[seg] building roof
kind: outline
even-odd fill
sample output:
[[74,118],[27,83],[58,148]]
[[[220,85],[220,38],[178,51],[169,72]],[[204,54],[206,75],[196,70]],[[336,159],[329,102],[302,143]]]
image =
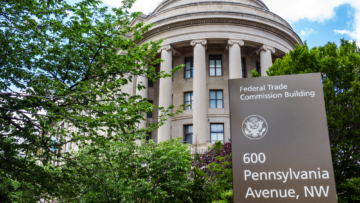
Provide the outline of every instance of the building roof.
[[[221,2],[223,1],[218,1],[200,0],[163,0],[154,10],[152,13],[153,14],[160,11],[165,8],[171,7],[172,4],[180,3],[181,4],[180,2],[193,3],[199,2],[202,1],[217,2]],[[262,0],[227,0],[230,2],[239,3],[243,3],[247,4],[251,3],[251,5],[257,6],[264,9],[269,10],[269,9],[266,5]]]

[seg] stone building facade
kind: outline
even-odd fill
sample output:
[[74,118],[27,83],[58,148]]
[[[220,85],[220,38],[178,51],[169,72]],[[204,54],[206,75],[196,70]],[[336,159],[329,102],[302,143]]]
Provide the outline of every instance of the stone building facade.
[[[289,24],[279,16],[269,10],[262,0],[229,0],[219,1],[197,0],[163,0],[150,15],[143,15],[132,23],[135,24],[141,22],[147,24],[152,23],[153,27],[145,34],[143,39],[137,43],[141,44],[162,39],[163,41],[159,56],[165,61],[159,65],[158,70],[169,72],[175,67],[181,64],[185,64],[185,68],[174,73],[173,78],[167,78],[152,82],[143,77],[139,77],[123,89],[133,94],[139,94],[146,98],[157,107],[162,106],[167,107],[173,104],[176,108],[183,104],[192,104],[192,107],[168,121],[158,131],[150,133],[151,138],[158,142],[180,137],[186,143],[192,144],[192,149],[200,153],[207,149],[207,146],[219,140],[226,141],[230,139],[230,123],[228,79],[247,78],[251,76],[251,71],[255,69],[264,77],[267,70],[277,58],[281,58],[298,44],[302,44],[301,40]],[[147,122],[157,122],[159,112],[147,115]],[[140,81],[147,86],[147,90],[138,91],[135,87]],[[145,127],[146,123],[142,122],[140,127]]]

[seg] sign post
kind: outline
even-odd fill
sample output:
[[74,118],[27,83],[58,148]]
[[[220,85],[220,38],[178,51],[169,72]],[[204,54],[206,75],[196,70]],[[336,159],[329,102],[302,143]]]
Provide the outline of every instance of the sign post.
[[310,74],[229,80],[230,98],[232,154],[234,203],[272,203],[293,202],[314,203],[336,203],[337,199],[334,175],[332,163],[323,92],[320,73]]

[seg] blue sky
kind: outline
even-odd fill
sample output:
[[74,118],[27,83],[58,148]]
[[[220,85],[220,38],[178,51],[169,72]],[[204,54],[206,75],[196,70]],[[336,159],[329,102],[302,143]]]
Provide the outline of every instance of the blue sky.
[[[293,28],[303,41],[307,41],[309,47],[322,46],[329,42],[335,42],[339,44],[341,37],[350,40],[356,40],[360,47],[360,0],[263,0],[270,10],[287,20],[293,27]],[[140,11],[146,14],[151,13],[162,0],[137,0],[137,1],[131,11]],[[121,0],[103,0],[105,5],[111,7],[117,7],[121,6]],[[80,0],[68,0],[68,2],[74,2]]]
[[341,38],[357,41],[358,46],[360,46],[360,0],[263,0],[267,5],[271,11],[281,16],[291,24],[296,32],[302,39],[308,43],[309,47],[322,46],[329,42],[334,42],[339,44]]
[[335,8],[335,15],[333,18],[322,21],[324,22],[318,21],[312,21],[308,19],[302,19],[298,21],[291,23],[296,33],[300,36],[303,41],[307,41],[309,47],[322,46],[329,42],[335,42],[339,45],[341,37],[349,40],[356,40],[347,34],[340,34],[334,30],[349,30],[353,29],[353,25],[355,20],[355,9],[348,4],[345,4]]

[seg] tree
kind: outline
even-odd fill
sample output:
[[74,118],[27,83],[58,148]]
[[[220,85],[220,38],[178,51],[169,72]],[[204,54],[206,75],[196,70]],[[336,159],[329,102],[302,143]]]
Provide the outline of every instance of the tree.
[[[104,142],[119,142],[124,139],[141,140],[151,131],[159,127],[166,118],[177,114],[168,111],[174,107],[160,108],[164,113],[160,116],[160,123],[149,125],[147,129],[138,129],[137,125],[143,118],[144,113],[153,111],[153,106],[146,99],[136,95],[132,96],[123,92],[123,86],[134,80],[135,76],[144,76],[154,81],[164,77],[171,77],[171,73],[157,72],[155,66],[162,60],[155,57],[162,41],[152,42],[139,46],[135,43],[152,26],[141,23],[130,27],[131,20],[137,18],[141,13],[125,14],[125,7],[130,8],[135,0],[123,0],[123,7],[108,12],[107,8],[99,8],[99,0],[85,0],[71,6],[63,0],[40,1],[36,0],[2,0],[0,4],[0,149],[0,172],[13,180],[19,181],[24,187],[30,184],[33,190],[32,197],[40,198],[41,195],[56,196],[60,188],[72,181],[73,177],[59,166],[53,165],[54,160],[60,160],[62,164],[71,164],[75,167],[86,168],[86,162],[80,162],[70,153],[64,153],[63,149],[66,144],[75,143],[81,148]],[[146,88],[141,84],[137,84],[138,89]],[[127,54],[119,54],[119,50],[124,50]],[[180,66],[173,70],[179,70]],[[76,130],[70,130],[69,126]]]
[[360,51],[355,42],[350,42],[342,39],[339,47],[334,43],[329,43],[321,47],[316,47],[310,50],[307,45],[297,45],[295,49],[291,51],[282,59],[277,59],[273,65],[267,72],[269,76],[298,74],[311,73],[321,73],[324,93],[326,110],[333,162],[339,202],[350,203],[359,202],[360,194],[358,189],[360,186],[358,178],[360,173],[360,105]]
[[232,184],[233,180],[232,171],[231,143],[231,140],[223,144],[220,141],[215,143],[215,145],[210,148],[207,152],[202,155],[196,155],[192,165],[202,171],[207,175],[208,179],[208,188],[214,190],[213,195],[215,199],[220,199],[225,200],[228,202],[233,202],[232,191]]
[[11,199],[8,197],[11,192],[13,191],[13,186],[12,188],[11,180],[3,174],[1,174],[0,179],[0,202],[8,203],[11,202]]
[[191,156],[187,145],[183,145],[179,139],[163,142],[156,145],[151,139],[147,144],[141,145],[136,144],[132,138],[121,141],[107,142],[98,142],[96,146],[92,145],[83,148],[75,155],[75,159],[79,162],[87,165],[89,167],[83,168],[77,167],[69,162],[63,166],[63,170],[76,180],[76,183],[71,182],[72,187],[64,187],[59,190],[59,200],[66,202],[171,202],[187,202],[188,184],[190,183],[189,174],[191,170]]

